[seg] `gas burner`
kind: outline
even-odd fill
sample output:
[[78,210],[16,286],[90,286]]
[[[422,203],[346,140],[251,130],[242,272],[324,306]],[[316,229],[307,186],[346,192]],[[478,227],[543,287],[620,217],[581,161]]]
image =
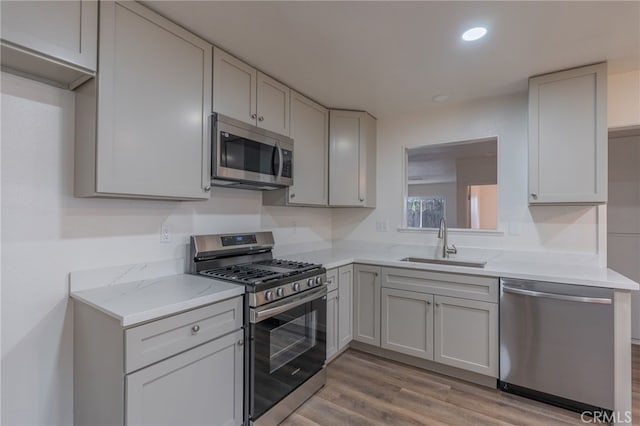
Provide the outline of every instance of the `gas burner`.
[[214,278],[246,284],[255,285],[283,277],[282,274],[275,272],[252,267],[251,264],[243,264],[239,265],[236,265],[201,271],[200,274]]
[[293,261],[281,259],[269,259],[254,263],[255,265],[270,266],[280,268],[288,269],[301,272],[319,268],[319,265],[305,262]]
[[204,270],[200,272],[203,275],[215,278],[254,286],[266,283],[274,280],[288,278],[310,271],[321,269],[320,265],[303,262],[292,261],[279,259],[269,259],[250,263],[239,264],[211,269]]

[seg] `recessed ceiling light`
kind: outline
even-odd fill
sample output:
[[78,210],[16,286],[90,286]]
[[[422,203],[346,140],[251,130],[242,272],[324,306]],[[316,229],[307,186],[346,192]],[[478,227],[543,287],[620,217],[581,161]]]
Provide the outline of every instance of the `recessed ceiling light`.
[[448,100],[448,95],[441,94],[439,95],[433,96],[432,99],[435,102],[443,102],[447,100]]
[[487,32],[487,29],[483,27],[475,27],[465,31],[462,35],[462,39],[465,41],[474,41],[479,39],[485,36]]

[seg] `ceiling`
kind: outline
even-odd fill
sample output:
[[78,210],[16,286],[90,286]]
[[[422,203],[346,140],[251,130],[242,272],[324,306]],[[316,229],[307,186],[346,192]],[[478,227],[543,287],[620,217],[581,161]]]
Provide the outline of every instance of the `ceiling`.
[[[452,2],[360,2],[282,2],[144,1],[146,5],[204,38],[328,107],[364,109],[379,117],[404,113],[442,105],[526,91],[528,76],[605,60],[609,61],[609,74],[640,69],[640,2],[519,2]],[[488,27],[488,35],[477,42],[463,42],[460,37],[463,31],[474,26]],[[433,97],[443,94],[450,98],[446,102],[434,104]]]

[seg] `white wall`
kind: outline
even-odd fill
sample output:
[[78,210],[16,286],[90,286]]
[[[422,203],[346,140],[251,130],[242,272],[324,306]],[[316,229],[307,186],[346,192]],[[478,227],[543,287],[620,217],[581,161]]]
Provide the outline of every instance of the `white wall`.
[[[189,234],[193,234],[274,229],[276,244],[331,245],[331,212],[327,209],[262,207],[260,192],[213,188],[213,200],[205,202],[185,202],[97,199],[80,199],[72,197],[74,126],[74,93],[3,73],[1,105],[2,187],[1,191],[2,245],[2,296],[1,300],[2,348],[2,425],[72,425],[72,310],[68,298],[68,275],[70,271],[185,257]],[[159,242],[160,225],[166,221],[171,226],[172,242],[164,245]]]
[[[464,246],[532,250],[559,250],[595,254],[598,246],[597,208],[585,206],[550,206],[528,207],[527,188],[527,94],[519,94],[468,103],[461,105],[439,106],[405,115],[379,118],[377,125],[378,137],[377,190],[378,204],[376,210],[338,209],[333,214],[333,234],[335,239],[397,243],[425,243],[436,246],[437,241],[435,233],[414,233],[398,232],[394,229],[402,225],[403,161],[403,148],[497,136],[498,140],[498,179],[499,229],[505,232],[503,236],[472,233],[452,234],[451,242],[461,247],[460,254],[464,257]],[[376,232],[376,221],[389,220],[390,232]]]
[[625,73],[608,75],[608,127],[611,128],[632,126],[640,124],[640,70],[636,70]]

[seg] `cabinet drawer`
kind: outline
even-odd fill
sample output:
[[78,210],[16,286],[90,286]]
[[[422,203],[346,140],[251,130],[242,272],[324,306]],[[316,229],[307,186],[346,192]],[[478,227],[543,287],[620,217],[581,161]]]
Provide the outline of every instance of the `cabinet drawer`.
[[326,272],[327,288],[327,292],[330,292],[338,289],[338,270],[337,268],[335,269],[331,269]]
[[146,324],[125,330],[125,372],[129,373],[152,363],[159,361],[223,335],[242,327],[243,317],[243,300],[241,296]]
[[499,282],[497,278],[426,271],[413,270],[396,268],[382,268],[382,287],[410,291],[463,298],[467,299],[497,303],[498,297]]

